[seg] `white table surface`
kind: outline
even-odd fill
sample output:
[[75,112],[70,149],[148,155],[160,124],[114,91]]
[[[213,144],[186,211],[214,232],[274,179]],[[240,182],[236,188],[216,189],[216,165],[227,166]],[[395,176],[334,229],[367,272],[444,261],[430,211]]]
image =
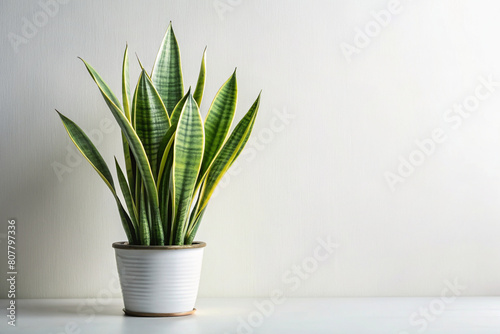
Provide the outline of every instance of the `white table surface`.
[[[265,298],[258,299],[222,298],[199,299],[196,306],[197,310],[195,315],[173,318],[140,318],[125,316],[122,311],[123,305],[121,299],[53,299],[39,300],[17,299],[16,327],[7,325],[6,310],[8,300],[1,300],[3,312],[0,325],[0,333],[59,334],[97,334],[132,333],[136,334],[159,333],[177,333],[181,334],[208,333],[220,334],[309,333],[314,334],[331,333],[354,334],[360,333],[379,334],[411,334],[416,333],[443,334],[447,333],[460,334],[500,334],[500,297],[460,297],[446,305],[437,298],[325,298],[319,299],[303,298],[287,299],[277,306],[271,314],[263,315],[255,305],[255,301],[270,300]],[[248,325],[249,316],[252,325]],[[243,320],[247,325],[240,325]],[[427,320],[423,315],[427,312]]]

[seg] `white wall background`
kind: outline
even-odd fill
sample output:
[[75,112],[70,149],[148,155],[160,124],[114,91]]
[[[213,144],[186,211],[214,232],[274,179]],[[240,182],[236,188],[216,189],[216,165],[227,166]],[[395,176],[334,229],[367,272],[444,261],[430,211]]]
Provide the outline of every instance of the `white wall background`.
[[[94,135],[110,167],[115,153],[121,156],[118,125],[104,134],[98,125],[113,118],[77,56],[85,58],[96,68],[118,94],[120,87],[121,58],[126,43],[150,69],[167,24],[171,19],[181,47],[186,86],[195,84],[203,48],[208,44],[208,74],[206,94],[202,107],[204,114],[219,87],[238,65],[239,96],[237,118],[242,116],[263,88],[261,109],[248,150],[209,206],[197,239],[207,242],[200,296],[266,296],[277,287],[291,296],[396,296],[440,294],[447,279],[465,285],[464,295],[500,295],[500,85],[466,118],[451,113],[447,122],[443,116],[454,104],[471,103],[481,76],[500,83],[499,1],[465,1],[401,0],[398,13],[348,61],[341,51],[342,42],[353,45],[357,28],[378,29],[370,12],[388,9],[388,1],[163,1],[72,1],[60,5],[57,13],[43,22],[38,1],[3,1],[0,5],[0,92],[1,248],[6,249],[5,235],[8,218],[16,218],[18,231],[18,297],[81,297],[98,295],[114,284],[116,270],[111,242],[124,239],[116,207],[105,185],[86,162],[67,158],[70,142],[53,108],[60,110]],[[392,191],[383,174],[396,173],[401,159],[418,158],[416,141],[430,138],[435,128],[443,130],[444,141]],[[330,236],[340,247],[293,291],[288,270],[313,254],[318,239]],[[15,52],[8,33],[22,35],[23,25],[38,18],[42,24]],[[58,178],[53,169],[54,161],[72,169]],[[139,67],[132,56],[131,78],[137,78]],[[285,124],[275,116],[286,112],[294,116]],[[6,273],[6,259],[0,259],[0,269]],[[215,7],[226,3],[225,12]],[[7,291],[5,279],[0,287]]]

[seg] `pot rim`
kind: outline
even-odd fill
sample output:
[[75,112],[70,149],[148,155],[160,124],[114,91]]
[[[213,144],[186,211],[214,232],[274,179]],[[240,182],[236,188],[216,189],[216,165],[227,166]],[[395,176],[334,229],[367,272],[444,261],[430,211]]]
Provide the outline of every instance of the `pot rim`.
[[119,242],[113,242],[112,247],[116,249],[139,250],[180,250],[185,249],[204,248],[207,243],[199,241],[195,241],[190,245],[149,245],[151,246],[145,245],[131,245],[126,241]]

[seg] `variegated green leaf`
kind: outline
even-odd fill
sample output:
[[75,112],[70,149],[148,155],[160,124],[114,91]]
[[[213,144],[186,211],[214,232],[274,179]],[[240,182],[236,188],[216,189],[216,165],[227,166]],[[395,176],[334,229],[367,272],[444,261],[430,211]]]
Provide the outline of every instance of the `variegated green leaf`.
[[172,229],[172,205],[171,201],[172,199],[170,195],[171,189],[170,185],[172,176],[171,172],[173,161],[173,145],[177,123],[173,123],[160,143],[158,150],[158,188],[160,207],[160,211],[162,219],[165,236],[165,240],[170,240],[170,237]]
[[163,103],[159,95],[144,69],[140,75],[133,102],[133,107],[135,111],[134,117],[135,130],[141,141],[148,157],[149,163],[152,168],[153,175],[156,179],[157,171],[157,156],[158,146],[161,140],[166,133],[170,126],[170,121]]
[[80,127],[79,127],[71,120],[60,113],[56,109],[70,138],[80,152],[96,171],[106,184],[112,193],[116,201],[123,226],[130,244],[137,244],[136,231],[128,215],[125,211],[116,193],[112,176],[106,163],[96,148]]
[[[257,115],[255,115],[250,126],[251,128],[251,130],[246,133],[244,139],[243,137],[243,142],[244,144],[240,146],[234,157],[232,159],[229,167],[233,166],[232,165],[236,160],[239,156],[243,150],[250,136],[255,122],[256,116]],[[261,92],[260,92],[257,99],[254,103],[254,104],[251,108],[251,109],[254,108],[255,104],[257,104],[256,106],[257,110],[254,112],[257,113],[260,104],[260,100]]]
[[88,71],[96,83],[114,117],[125,135],[131,150],[135,158],[137,167],[142,177],[148,198],[154,211],[153,214],[153,225],[152,238],[154,244],[161,245],[164,243],[162,225],[160,218],[158,206],[158,197],[156,185],[148,159],[145,151],[140,140],[132,126],[125,116],[117,103],[116,98],[109,87],[100,76],[89,64],[84,61]]
[[158,91],[167,109],[169,116],[178,102],[184,94],[183,82],[180,53],[179,47],[171,23],[170,23],[164,37],[155,61],[151,76],[154,85]]
[[253,127],[254,121],[258,111],[260,100],[260,94],[250,109],[237,125],[216,157],[208,172],[202,188],[201,197],[198,212],[201,212],[206,206],[212,194],[223,175],[227,171],[237,155],[239,154],[247,142]]
[[173,111],[171,114],[170,118],[171,124],[179,123],[178,122],[179,118],[184,106],[185,102],[187,98],[191,93],[191,88],[189,88],[188,91],[179,102],[178,102]]
[[[131,122],[130,101],[130,95],[129,72],[128,50],[128,46],[127,44],[124,54],[123,62],[122,67],[122,95],[123,111],[127,119]],[[130,153],[130,149],[128,143],[124,134],[122,132],[122,141],[125,163],[128,182],[130,186],[131,195],[134,196],[134,187],[131,185],[135,184],[134,167],[132,166],[136,164],[132,161],[133,157]]]
[[[161,141],[158,148],[158,184],[160,183],[161,179],[164,175],[164,173],[169,171],[165,164],[167,160],[168,155],[172,147],[174,141],[177,124],[175,122],[169,129]],[[158,192],[161,193],[161,191]]]
[[132,199],[135,195],[134,189],[133,185],[135,184],[135,160],[133,156],[130,152],[130,148],[127,141],[126,137],[122,132],[122,144],[124,153],[124,157],[126,166],[126,170],[128,183],[130,185],[130,189],[132,197]]
[[185,240],[185,244],[187,245],[191,245],[194,240],[194,238],[196,234],[204,214],[206,207],[200,211],[196,216],[194,220],[192,225],[186,235]]
[[206,47],[203,53],[199,74],[196,87],[194,93],[193,92],[193,97],[197,103],[197,104],[200,109],[201,105],[202,99],[204,92],[205,81],[206,75],[205,59],[206,57]]
[[173,244],[178,245],[183,245],[185,234],[187,230],[187,219],[193,194],[203,155],[204,145],[204,133],[202,119],[196,102],[191,95],[187,99],[179,120],[175,136],[173,164],[173,194],[174,204]]
[[120,216],[124,230],[126,233],[129,244],[140,244],[137,233],[133,228],[134,228],[133,224],[129,216],[125,211],[118,197],[115,194],[115,201],[118,207]]
[[129,122],[131,121],[130,106],[130,94],[129,71],[128,49],[128,45],[127,44],[124,54],[123,62],[122,67],[122,94],[123,110]]
[[115,164],[120,187],[130,216],[136,230],[137,230],[138,226],[138,215],[136,207],[134,203],[132,195],[130,191],[130,188],[125,177],[121,168],[115,156]]
[[150,233],[148,219],[148,210],[145,191],[144,192],[144,187],[141,187],[139,206],[139,226],[138,231],[139,239],[142,245],[150,245]]
[[85,65],[89,73],[93,79],[96,83],[101,92],[101,93],[105,99],[105,100],[108,105],[108,101],[114,105],[120,112],[122,112],[122,108],[120,102],[109,87],[103,80],[99,74],[93,68],[93,67],[84,60],[81,58],[79,58]]
[[233,120],[237,101],[237,92],[236,69],[231,76],[223,85],[219,90],[212,103],[209,109],[206,117],[204,126],[205,134],[205,147],[203,160],[199,178],[198,179],[199,183],[201,181],[213,160],[221,148],[225,141]]
[[158,182],[160,209],[163,225],[163,229],[165,234],[165,240],[171,240],[171,235],[173,227],[173,206],[171,193],[172,175],[173,153],[173,149],[169,148],[172,146],[173,136],[172,139],[167,146],[165,153],[166,158],[162,166],[162,173],[159,177]]

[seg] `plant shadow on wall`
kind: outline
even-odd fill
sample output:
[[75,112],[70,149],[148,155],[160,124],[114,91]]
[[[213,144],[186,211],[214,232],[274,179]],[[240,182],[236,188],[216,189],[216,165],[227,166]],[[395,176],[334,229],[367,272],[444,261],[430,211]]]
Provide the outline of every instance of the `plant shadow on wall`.
[[134,94],[130,93],[128,62],[128,45],[125,50],[122,68],[122,104],[94,68],[82,59],[88,71],[98,87],[121,130],[125,165],[125,174],[115,158],[118,183],[125,201],[126,211],[118,196],[111,172],[97,149],[81,128],[63,114],[58,113],[72,141],[97,172],[111,191],[118,207],[120,217],[130,245],[191,245],[193,241],[209,201],[220,180],[241,153],[251,134],[259,107],[260,95],[234,129],[230,132],[236,108],[237,92],[236,69],[218,91],[203,122],[199,108],[203,96],[205,81],[205,50],[203,55],[198,78],[194,91],[184,90],[179,47],[170,23],[161,45],[151,73],[147,73],[140,63],[141,71]]

